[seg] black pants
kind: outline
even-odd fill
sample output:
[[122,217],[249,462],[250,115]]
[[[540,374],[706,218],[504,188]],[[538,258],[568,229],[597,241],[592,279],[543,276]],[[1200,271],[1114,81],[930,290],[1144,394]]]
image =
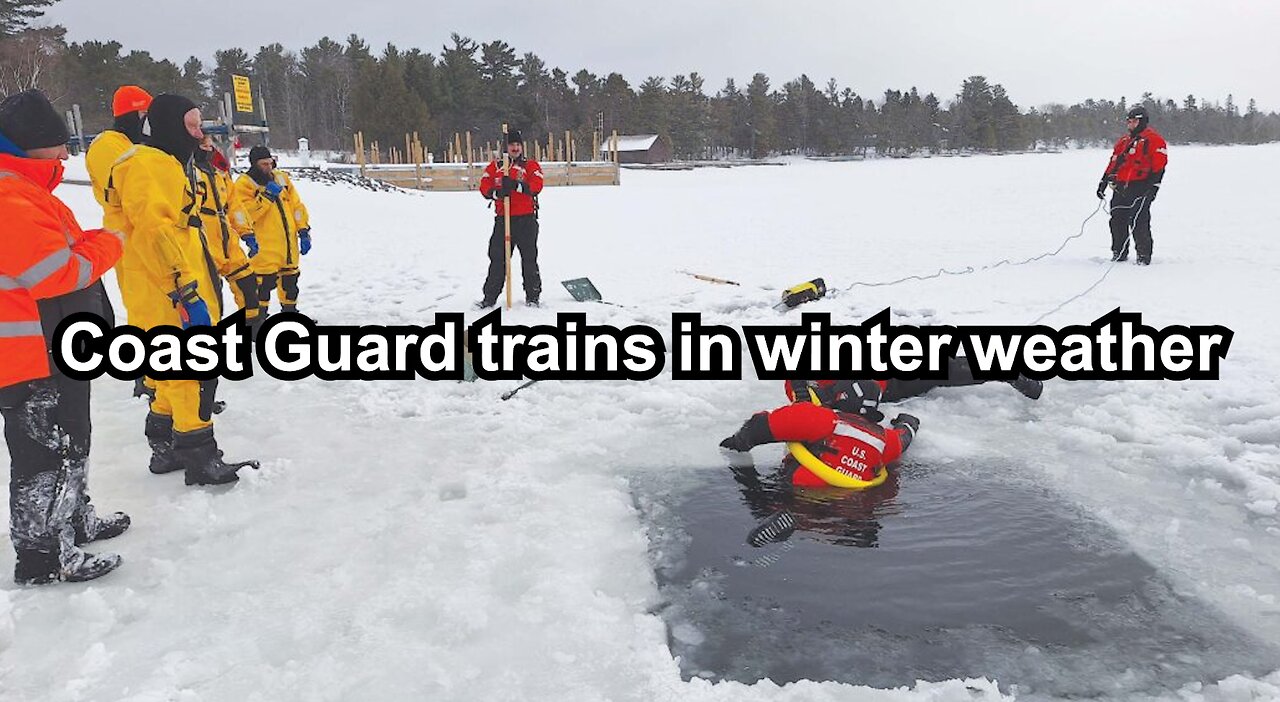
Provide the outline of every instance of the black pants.
[[1149,261],[1152,254],[1152,243],[1150,209],[1153,197],[1147,185],[1119,186],[1112,197],[1111,205],[1110,226],[1112,237],[1112,257],[1122,260],[1128,257],[1129,249],[1129,237],[1132,236],[1139,261]]
[[951,387],[975,385],[985,382],[974,378],[967,360],[962,357],[951,357],[948,362],[948,378],[940,380],[926,380],[922,379],[908,380],[901,380],[893,379],[889,380],[881,399],[882,402],[897,402],[908,398],[922,395],[937,387]]
[[[521,266],[522,278],[526,300],[535,302],[539,300],[542,287],[537,257],[537,242],[539,227],[536,215],[511,216],[511,231],[513,254],[518,252]],[[492,303],[496,301],[505,284],[506,261],[505,246],[505,225],[503,217],[496,217],[493,231],[489,244],[489,267],[483,290],[484,301]]]
[[11,460],[10,495],[10,535],[15,551],[58,555],[64,565],[75,562],[78,551],[74,544],[76,520],[97,520],[86,494],[86,471],[90,447],[90,383],[57,376],[0,388],[0,413],[4,418],[4,433]]

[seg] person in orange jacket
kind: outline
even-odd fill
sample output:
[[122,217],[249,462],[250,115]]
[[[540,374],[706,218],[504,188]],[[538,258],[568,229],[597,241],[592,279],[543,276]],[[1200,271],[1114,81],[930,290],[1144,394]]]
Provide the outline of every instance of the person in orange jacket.
[[537,198],[543,187],[543,174],[539,163],[525,156],[522,134],[518,129],[508,132],[506,146],[510,162],[510,174],[504,176],[501,162],[496,160],[489,163],[480,182],[480,192],[485,198],[494,201],[496,217],[489,245],[489,268],[483,288],[483,298],[476,306],[483,309],[494,306],[503,289],[506,273],[505,214],[507,201],[510,205],[512,247],[520,255],[523,285],[527,305],[535,307],[540,304],[541,284],[537,243],[539,232]]
[[1096,191],[1098,198],[1104,198],[1108,186],[1114,187],[1110,210],[1110,228],[1112,235],[1112,261],[1126,261],[1129,253],[1129,240],[1131,235],[1137,252],[1137,265],[1150,265],[1153,248],[1150,221],[1150,208],[1158,193],[1168,161],[1166,141],[1149,124],[1149,116],[1145,107],[1140,105],[1131,109],[1127,115],[1128,133],[1117,141],[1111,158]]
[[51,362],[52,335],[63,318],[77,312],[92,312],[112,322],[114,318],[99,278],[122,256],[122,235],[101,229],[82,231],[68,207],[51,193],[62,179],[68,132],[61,117],[41,92],[32,89],[7,97],[0,105],[0,214],[7,230],[0,237],[0,396],[6,442],[10,458],[10,538],[16,552],[15,581],[22,584],[93,580],[115,569],[121,562],[119,555],[85,553],[80,545],[117,536],[129,527],[129,517],[120,512],[99,518],[86,495],[86,474],[90,444],[90,383],[66,378]]

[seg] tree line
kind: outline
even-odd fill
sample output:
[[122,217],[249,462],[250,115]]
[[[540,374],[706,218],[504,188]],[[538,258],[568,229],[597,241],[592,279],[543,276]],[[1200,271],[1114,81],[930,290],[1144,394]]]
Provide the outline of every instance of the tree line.
[[[340,42],[327,37],[295,52],[275,42],[252,53],[238,47],[216,51],[210,64],[193,55],[181,65],[111,41],[66,42],[64,28],[29,26],[54,0],[8,0],[0,4],[0,87],[5,93],[39,86],[63,109],[78,103],[89,134],[111,125],[110,98],[117,85],[135,83],[153,92],[183,93],[214,114],[235,73],[252,77],[255,96],[264,102],[274,144],[291,144],[304,135],[315,149],[350,149],[354,131],[386,145],[403,144],[404,134],[417,131],[426,147],[440,153],[456,134],[470,131],[481,142],[496,138],[499,123],[508,122],[535,140],[572,131],[579,143],[592,143],[592,133],[659,134],[680,158],[763,157],[780,154],[827,156],[953,151],[993,152],[1109,144],[1123,131],[1127,100],[1095,100],[1022,109],[1002,86],[980,75],[967,78],[954,96],[921,95],[915,87],[865,97],[831,79],[819,87],[805,74],[776,87],[764,73],[755,73],[742,87],[732,78],[713,93],[696,71],[671,77],[651,76],[634,85],[616,71],[600,76],[583,69],[571,74],[500,40],[481,42],[454,33],[436,54],[388,45],[376,52],[355,33]],[[1171,143],[1259,143],[1280,140],[1280,114],[1260,112],[1252,99],[1242,111],[1230,95],[1223,104],[1189,95],[1182,100],[1158,99],[1148,93],[1139,99],[1151,111],[1153,123]]]

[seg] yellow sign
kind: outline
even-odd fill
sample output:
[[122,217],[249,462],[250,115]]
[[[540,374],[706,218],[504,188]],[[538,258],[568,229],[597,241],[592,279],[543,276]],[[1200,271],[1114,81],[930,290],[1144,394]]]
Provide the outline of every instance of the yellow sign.
[[250,79],[246,76],[236,75],[232,76],[235,105],[236,112],[253,113],[254,111]]

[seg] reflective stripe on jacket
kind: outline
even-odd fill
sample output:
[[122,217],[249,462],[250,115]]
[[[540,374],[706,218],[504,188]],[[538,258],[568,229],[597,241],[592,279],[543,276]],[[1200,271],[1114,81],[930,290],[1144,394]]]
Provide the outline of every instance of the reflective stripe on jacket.
[[51,192],[61,181],[63,167],[59,161],[22,158],[0,153],[0,218],[5,224],[5,231],[0,237],[0,360],[0,387],[49,376],[51,371],[44,332],[44,325],[56,326],[61,319],[41,319],[38,301],[75,293],[91,286],[121,257],[121,243],[117,236],[100,229],[85,231],[81,229],[70,209]]

